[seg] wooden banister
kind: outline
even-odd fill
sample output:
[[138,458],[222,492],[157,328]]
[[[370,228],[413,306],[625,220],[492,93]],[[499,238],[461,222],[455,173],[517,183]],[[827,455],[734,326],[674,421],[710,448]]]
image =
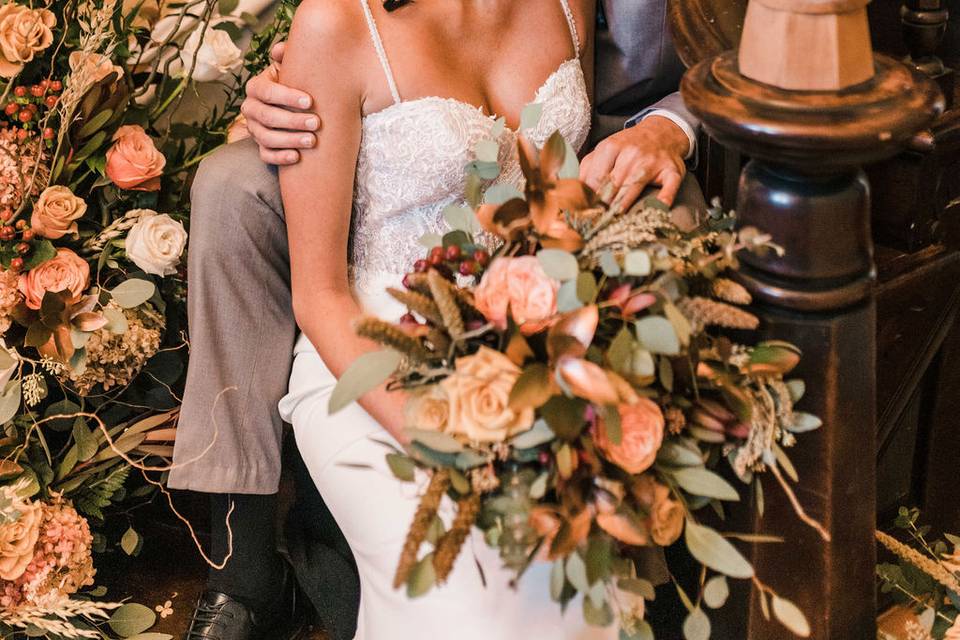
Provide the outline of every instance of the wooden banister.
[[[728,52],[692,67],[681,86],[688,107],[701,118],[711,138],[752,158],[741,174],[736,204],[741,224],[762,228],[787,250],[784,256],[744,256],[740,279],[753,293],[769,334],[797,343],[805,352],[799,375],[808,382],[803,409],[821,415],[825,425],[790,453],[802,480],[797,494],[808,513],[822,522],[831,535],[829,542],[798,520],[785,500],[768,500],[764,518],[745,506],[734,516],[751,530],[786,537],[783,545],[758,544],[749,549],[761,579],[775,582],[784,595],[802,606],[812,626],[811,637],[820,640],[871,640],[875,637],[874,542],[876,491],[876,369],[874,275],[868,180],[859,166],[894,154],[930,123],[943,107],[942,95],[931,80],[891,58],[864,53],[862,39],[852,52],[845,49],[844,28],[857,40],[867,27],[862,3],[839,0],[750,0],[764,8],[747,12],[742,53]],[[735,640],[783,640],[784,629],[764,619],[756,593],[741,592],[739,606],[729,607],[715,625],[715,636]],[[805,29],[768,32],[776,38],[759,47],[764,25],[750,23],[773,12],[794,13],[807,23],[813,6],[821,19],[835,11],[837,39],[827,42],[800,37]],[[804,67],[793,77],[791,64],[780,64],[801,50],[811,58],[822,55],[836,67],[835,88],[822,91]],[[781,26],[798,23],[788,14],[777,21]],[[874,70],[871,78],[862,79],[865,62]],[[767,82],[745,77],[743,67]],[[765,483],[768,493],[780,490],[773,484]],[[768,56],[774,61],[758,62],[755,56]]]

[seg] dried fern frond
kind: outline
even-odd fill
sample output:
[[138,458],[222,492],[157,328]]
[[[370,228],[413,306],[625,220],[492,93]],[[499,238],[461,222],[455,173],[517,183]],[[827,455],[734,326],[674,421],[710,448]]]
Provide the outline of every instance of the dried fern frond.
[[472,493],[457,501],[458,510],[450,529],[438,541],[433,558],[433,562],[437,583],[442,585],[447,579],[479,513],[481,502],[479,493]]
[[395,325],[374,317],[363,317],[356,322],[355,329],[356,333],[360,336],[374,341],[380,344],[394,349],[415,362],[423,361],[428,355],[419,340],[405,333]]
[[430,297],[417,291],[409,290],[402,290],[394,288],[388,288],[387,291],[392,297],[406,306],[409,310],[418,314],[425,319],[434,324],[439,326],[443,326],[443,320],[437,306]]
[[450,484],[449,470],[440,469],[435,471],[415,513],[413,521],[409,530],[402,550],[393,584],[395,589],[406,583],[411,571],[417,562],[417,554],[421,545],[426,538],[431,525],[436,516],[440,503]]
[[716,326],[734,329],[756,329],[759,325],[759,319],[751,313],[726,303],[701,297],[688,297],[680,300],[677,305],[680,310],[690,321],[695,328],[700,329],[707,326]]
[[456,293],[457,287],[444,278],[439,272],[432,270],[427,273],[428,282],[433,299],[439,310],[444,325],[452,337],[457,339],[465,330],[462,314],[457,302]]
[[718,278],[712,281],[712,292],[715,297],[719,299],[733,304],[742,305],[749,305],[752,301],[752,297],[745,287],[734,281],[726,278]]

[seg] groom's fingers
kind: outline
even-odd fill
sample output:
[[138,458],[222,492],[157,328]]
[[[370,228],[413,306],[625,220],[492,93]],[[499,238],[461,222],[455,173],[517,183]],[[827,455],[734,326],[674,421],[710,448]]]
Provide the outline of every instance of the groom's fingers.
[[616,145],[605,140],[600,144],[582,160],[580,168],[580,178],[594,190],[599,190],[612,172],[620,150]]
[[249,122],[266,129],[282,129],[295,132],[312,132],[320,129],[320,121],[316,114],[291,111],[283,108],[272,106],[256,99],[248,98],[241,106],[241,111]]
[[683,175],[675,169],[665,170],[661,175],[659,179],[662,186],[661,191],[657,194],[657,198],[666,204],[667,206],[672,207],[682,183]]
[[285,150],[271,149],[259,147],[259,155],[262,161],[267,164],[279,166],[286,166],[293,165],[299,162],[300,157],[298,152],[293,150]]
[[279,83],[276,69],[272,67],[253,78],[247,83],[246,88],[248,98],[258,102],[277,107],[292,109],[306,109],[310,107],[313,101],[310,95],[300,90],[289,87]]
[[282,63],[284,55],[286,42],[282,41],[275,44],[271,49],[270,56],[271,60],[278,64]]
[[316,138],[312,133],[308,133],[267,128],[255,122],[248,121],[247,127],[254,139],[261,148],[284,150],[308,149],[316,145]]

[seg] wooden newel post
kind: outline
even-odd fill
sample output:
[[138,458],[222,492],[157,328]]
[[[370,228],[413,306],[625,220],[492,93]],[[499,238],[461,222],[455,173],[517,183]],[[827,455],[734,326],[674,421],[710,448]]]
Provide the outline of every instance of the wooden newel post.
[[[808,392],[800,408],[823,417],[824,427],[807,435],[790,454],[802,479],[796,494],[809,515],[822,522],[831,536],[829,542],[797,519],[776,483],[765,479],[766,511],[763,518],[745,503],[734,518],[754,531],[784,536],[786,544],[755,544],[749,550],[760,577],[804,609],[816,640],[873,640],[875,636],[875,365],[875,323],[874,282],[868,182],[859,166],[895,153],[913,133],[928,125],[942,108],[942,98],[933,83],[897,61],[872,54],[865,10],[867,0],[750,0],[739,52],[730,52],[696,65],[685,77],[682,88],[685,101],[715,139],[753,158],[742,172],[738,196],[739,224],[768,231],[786,250],[784,257],[743,255],[742,281],[753,293],[768,332],[799,345],[805,354],[797,375],[806,380]],[[716,623],[714,637],[736,640],[783,640],[791,635],[780,625],[764,620],[757,593],[744,589]]]

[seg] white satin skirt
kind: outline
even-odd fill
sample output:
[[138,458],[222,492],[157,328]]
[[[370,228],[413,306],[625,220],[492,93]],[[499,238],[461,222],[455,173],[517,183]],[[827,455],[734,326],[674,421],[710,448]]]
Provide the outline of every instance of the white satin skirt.
[[[281,415],[293,425],[299,449],[319,490],[350,545],[357,563],[361,589],[361,598],[356,640],[549,640],[615,640],[617,627],[597,628],[584,623],[580,598],[569,604],[565,615],[549,595],[550,564],[536,562],[524,575],[516,591],[508,586],[513,573],[505,570],[496,550],[489,548],[475,528],[446,583],[417,598],[409,598],[404,587],[394,590],[392,583],[402,546],[428,478],[420,474],[414,483],[402,483],[391,474],[384,457],[391,450],[381,442],[397,443],[361,406],[355,403],[331,416],[326,409],[336,380],[305,335],[299,336],[287,395],[280,402]],[[395,319],[405,311],[391,297],[361,296],[361,306],[381,317]],[[452,501],[445,499],[440,516],[449,524],[453,511]]]

